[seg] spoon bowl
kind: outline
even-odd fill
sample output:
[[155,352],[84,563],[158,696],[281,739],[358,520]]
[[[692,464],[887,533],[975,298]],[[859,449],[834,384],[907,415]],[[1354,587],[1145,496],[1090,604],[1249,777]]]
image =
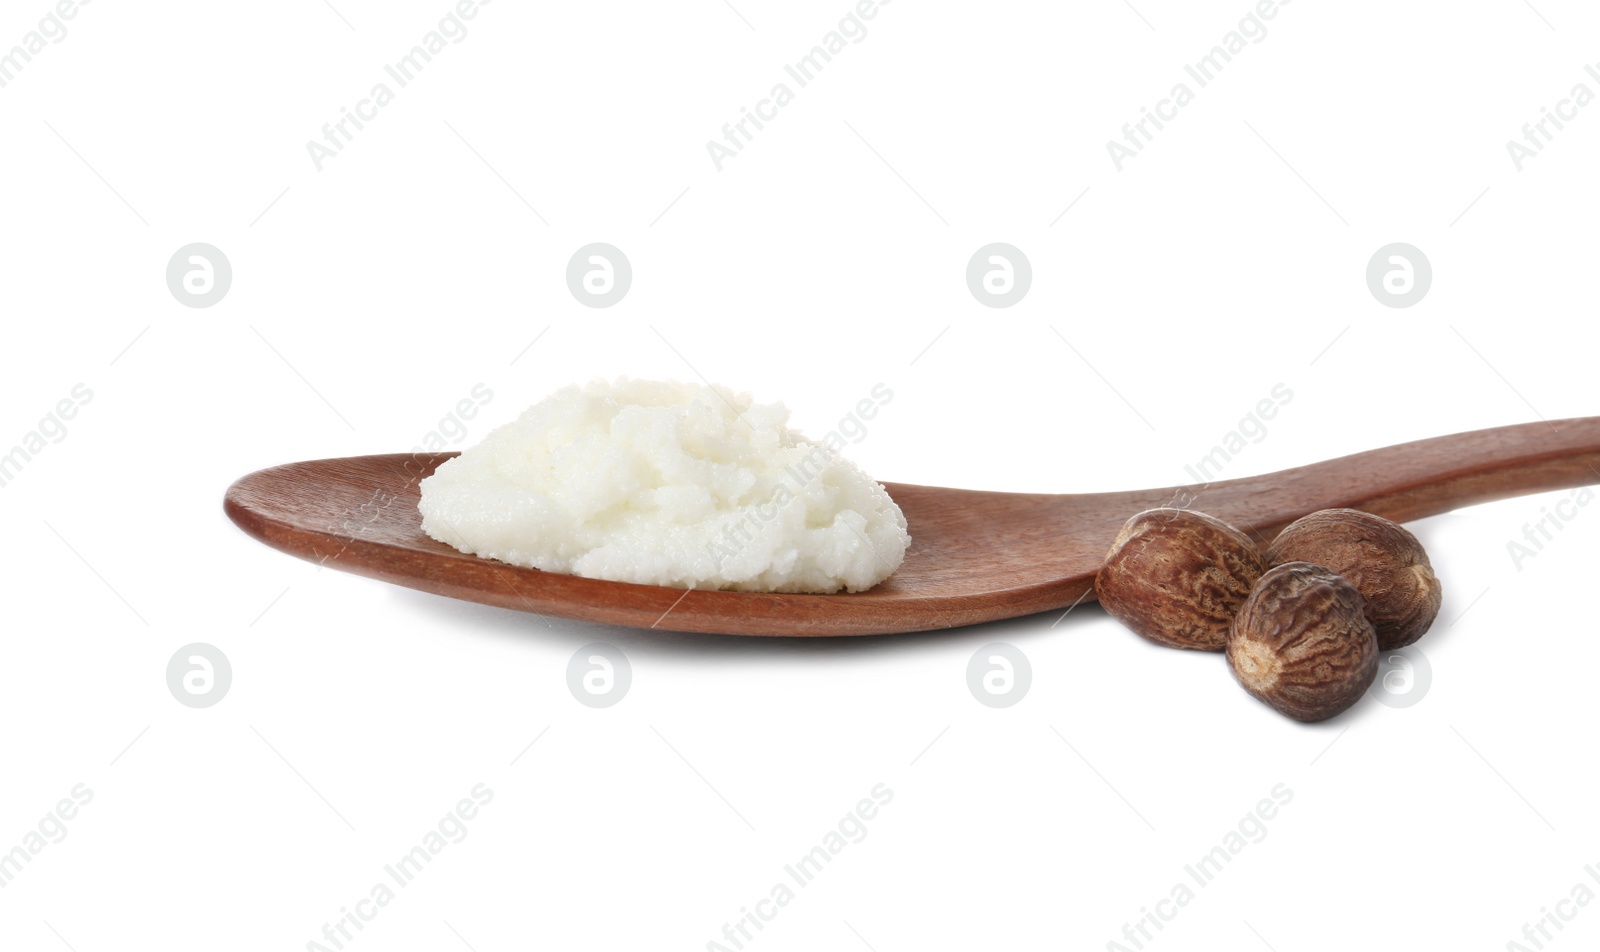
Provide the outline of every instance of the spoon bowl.
[[865,635],[935,630],[1054,610],[1092,599],[1095,575],[1120,527],[1133,514],[1153,507],[1174,506],[1204,511],[1235,525],[1266,545],[1286,524],[1321,508],[1356,508],[1401,522],[1511,496],[1600,483],[1600,418],[1581,418],[1480,430],[1408,443],[1264,475],[1204,484],[1107,493],[1059,495],[992,492],[885,483],[906,517],[913,542],[903,564],[888,580],[863,593],[813,595],[691,590],[608,581],[537,571],[462,553],[421,532],[418,483],[454,453],[377,455],[293,463],[251,473],[228,488],[225,512],[245,532],[268,545],[316,563],[433,593],[539,614],[668,631],[771,636]]

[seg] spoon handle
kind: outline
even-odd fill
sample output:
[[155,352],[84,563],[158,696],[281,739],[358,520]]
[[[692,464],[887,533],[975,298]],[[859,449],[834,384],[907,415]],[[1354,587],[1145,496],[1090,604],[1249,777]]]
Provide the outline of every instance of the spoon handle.
[[1600,483],[1600,416],[1521,424],[1467,432],[1401,444],[1265,475],[1173,490],[1192,493],[1192,506],[1228,518],[1268,539],[1284,526],[1306,513],[1327,508],[1356,508],[1399,521],[1413,520],[1471,505],[1524,495]]

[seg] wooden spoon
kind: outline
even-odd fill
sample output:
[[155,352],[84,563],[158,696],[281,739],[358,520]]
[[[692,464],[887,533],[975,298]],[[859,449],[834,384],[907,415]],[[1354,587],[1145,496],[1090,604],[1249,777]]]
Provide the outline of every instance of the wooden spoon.
[[509,608],[603,623],[678,631],[771,636],[861,635],[940,629],[1059,609],[1093,598],[1093,580],[1112,541],[1127,517],[1150,507],[1179,506],[1209,512],[1268,543],[1283,526],[1312,511],[1349,506],[1402,522],[1511,496],[1600,483],[1600,417],[1509,426],[1417,441],[1270,474],[1195,486],[1077,495],[1022,494],[886,484],[906,516],[914,544],[894,576],[869,591],[855,594],[797,595],[678,589],[598,580],[536,571],[464,554],[421,533],[418,482],[452,454],[397,454],[293,463],[240,478],[226,493],[225,511],[242,530],[271,546],[313,562],[433,593]]

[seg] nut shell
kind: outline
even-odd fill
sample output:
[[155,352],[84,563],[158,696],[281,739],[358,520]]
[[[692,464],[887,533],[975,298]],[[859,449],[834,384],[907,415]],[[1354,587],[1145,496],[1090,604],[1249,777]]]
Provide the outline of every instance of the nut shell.
[[1132,517],[1121,530],[1096,578],[1097,597],[1107,612],[1141,636],[1164,646],[1203,650],[1223,650],[1233,618],[1267,565],[1252,539],[1220,520],[1192,510],[1164,508],[1145,511]]
[[1377,674],[1379,650],[1373,627],[1364,614],[1362,596],[1351,582],[1321,566],[1295,561],[1272,568],[1264,574],[1236,617],[1227,645],[1227,659],[1235,677],[1248,693],[1289,717],[1302,721],[1318,721],[1333,717],[1356,703],[1372,684]]
[[1439,612],[1443,592],[1420,541],[1402,525],[1356,509],[1331,509],[1310,514],[1284,529],[1266,552],[1269,566],[1299,561],[1321,565],[1348,579],[1361,592],[1382,651],[1397,649],[1416,642],[1428,630]]

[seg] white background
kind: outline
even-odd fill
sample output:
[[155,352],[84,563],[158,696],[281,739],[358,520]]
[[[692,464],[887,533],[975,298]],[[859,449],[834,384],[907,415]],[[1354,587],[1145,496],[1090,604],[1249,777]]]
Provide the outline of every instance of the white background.
[[[705,149],[852,8],[849,3],[493,4],[320,173],[305,148],[451,9],[444,0],[127,5],[100,0],[0,90],[0,269],[5,335],[0,444],[9,449],[79,382],[95,394],[68,430],[0,491],[5,617],[0,653],[0,851],[12,848],[79,782],[94,798],[0,893],[0,944],[13,949],[304,949],[479,782],[495,799],[347,948],[706,948],[880,782],[895,797],[747,949],[1106,948],[1279,783],[1294,799],[1147,948],[1500,948],[1570,893],[1600,856],[1592,788],[1595,557],[1600,507],[1584,508],[1538,556],[1515,565],[1506,545],[1570,492],[1482,506],[1415,524],[1447,591],[1440,622],[1421,644],[1433,676],[1423,701],[1400,710],[1371,701],[1323,726],[1291,724],[1239,691],[1219,657],[1154,648],[1091,608],[936,634],[838,641],[744,640],[608,629],[444,600],[298,562],[250,541],[222,516],[221,493],[240,474],[285,461],[412,449],[479,382],[495,393],[466,443],[564,383],[623,374],[713,380],[791,405],[798,426],[820,436],[878,381],[896,396],[849,455],[883,480],[1064,493],[1173,484],[1279,382],[1295,397],[1223,474],[1238,477],[1454,431],[1594,413],[1597,104],[1587,108],[1519,173],[1505,147],[1600,62],[1600,15],[1577,1],[1293,4],[1120,173],[1105,151],[1251,8],[1230,2],[893,3],[719,173]],[[622,247],[634,265],[633,289],[609,310],[580,306],[562,278],[573,250],[595,240]],[[995,240],[1023,248],[1035,271],[1031,292],[1011,309],[982,307],[963,284],[972,251]],[[632,692],[606,711],[580,706],[563,682],[573,652],[597,640],[619,646],[633,665]],[[233,688],[214,708],[181,707],[165,686],[167,659],[189,642],[211,642],[232,659]],[[1368,257],[1396,240],[1425,250],[1435,283],[1414,308],[1383,307],[1364,284]],[[1015,708],[981,707],[964,686],[968,658],[997,640],[1027,653],[1034,683]],[[174,250],[203,240],[232,260],[232,290],[208,310],[181,306],[163,280]],[[51,4],[13,0],[0,13],[0,50],[22,39]],[[1568,904],[1560,948],[1595,944],[1600,912]]]

